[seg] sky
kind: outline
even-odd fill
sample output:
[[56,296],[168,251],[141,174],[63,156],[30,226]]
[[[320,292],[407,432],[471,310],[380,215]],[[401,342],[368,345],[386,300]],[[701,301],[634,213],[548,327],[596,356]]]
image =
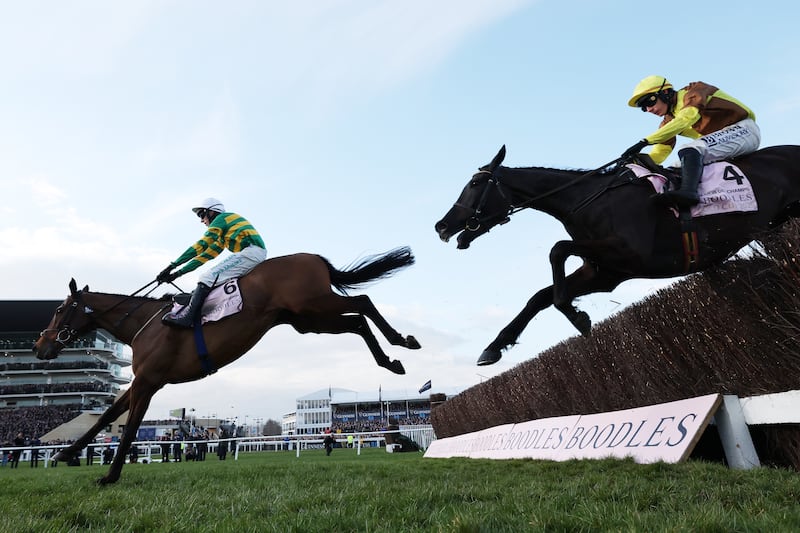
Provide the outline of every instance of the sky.
[[[154,397],[146,418],[166,418],[172,408],[194,409],[197,416],[279,419],[295,409],[295,398],[330,387],[364,391],[394,391],[412,396],[429,379],[435,392],[456,393],[492,377],[577,334],[565,318],[551,307],[533,320],[513,348],[494,366],[476,367],[477,356],[537,290],[550,284],[549,247],[568,236],[556,219],[528,209],[462,251],[440,241],[432,226],[450,207],[473,172],[507,145],[506,165],[590,169],[604,165],[657,127],[659,119],[625,105],[639,79],[651,74],[665,75],[677,87],[698,79],[717,86],[753,108],[762,132],[762,146],[799,143],[794,129],[800,121],[800,39],[795,28],[800,8],[786,2],[708,1],[677,10],[657,4],[555,0],[443,0],[439,1],[317,0],[312,2],[202,1],[73,2],[0,0],[0,243],[1,299],[64,299],[70,277],[95,291],[129,294],[143,287],[205,231],[190,209],[209,195],[250,220],[262,234],[270,257],[302,252],[318,253],[340,268],[360,257],[408,244],[416,255],[416,265],[363,290],[396,329],[421,341],[422,350],[410,351],[381,342],[390,357],[402,360],[408,373],[400,377],[376,366],[363,341],[356,336],[299,334],[286,325],[271,330],[246,356],[202,381],[166,387]],[[598,323],[674,280],[636,280],[577,302]],[[176,281],[183,290],[192,289],[201,270]]]

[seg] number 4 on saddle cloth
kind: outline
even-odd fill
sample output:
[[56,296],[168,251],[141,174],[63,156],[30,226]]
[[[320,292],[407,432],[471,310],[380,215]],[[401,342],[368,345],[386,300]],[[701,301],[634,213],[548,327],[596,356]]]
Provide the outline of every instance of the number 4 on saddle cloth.
[[[239,289],[237,279],[231,279],[221,285],[214,287],[204,302],[202,307],[201,318],[201,324],[217,321],[242,311],[242,298]],[[190,293],[176,295],[173,299],[173,303],[172,312],[177,312],[188,304],[191,297]]]
[[[758,211],[758,205],[750,182],[738,167],[729,162],[721,161],[704,166],[702,178],[698,187],[699,203],[691,208],[691,217],[699,217],[716,214],[734,212],[749,212]],[[634,173],[637,178],[646,179],[651,183],[656,192],[660,194],[666,189],[669,182],[668,178],[637,164],[628,164],[627,167]]]

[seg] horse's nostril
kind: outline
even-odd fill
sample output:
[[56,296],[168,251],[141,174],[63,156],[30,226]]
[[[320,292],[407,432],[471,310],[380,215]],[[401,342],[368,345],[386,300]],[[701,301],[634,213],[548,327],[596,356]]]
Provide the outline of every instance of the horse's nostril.
[[447,229],[447,224],[442,221],[436,222],[435,229],[437,232],[441,232]]

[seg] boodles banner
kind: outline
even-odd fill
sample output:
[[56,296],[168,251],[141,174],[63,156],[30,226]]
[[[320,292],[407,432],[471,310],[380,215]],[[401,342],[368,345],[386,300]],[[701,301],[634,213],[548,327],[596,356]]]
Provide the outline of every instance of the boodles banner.
[[432,441],[425,454],[426,458],[462,457],[504,459],[528,458],[561,461],[576,459],[622,458],[629,457],[642,464],[661,461],[673,463],[685,460],[691,453],[697,441],[722,401],[719,393],[704,396],[633,409],[590,415],[577,415],[543,419],[521,423],[498,426],[480,431]]

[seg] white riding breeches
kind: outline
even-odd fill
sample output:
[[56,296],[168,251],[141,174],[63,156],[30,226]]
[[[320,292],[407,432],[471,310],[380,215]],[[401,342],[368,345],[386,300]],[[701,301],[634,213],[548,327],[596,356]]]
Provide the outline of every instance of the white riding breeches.
[[210,287],[220,285],[228,280],[243,276],[249,272],[259,264],[265,260],[267,253],[265,249],[257,246],[249,246],[240,252],[232,254],[211,269],[200,277],[199,282],[204,284]]
[[706,164],[742,155],[756,151],[759,147],[761,138],[759,126],[752,119],[748,118],[720,130],[701,137],[691,142],[680,146],[678,152],[685,148],[693,148],[699,151],[703,156],[703,162]]

